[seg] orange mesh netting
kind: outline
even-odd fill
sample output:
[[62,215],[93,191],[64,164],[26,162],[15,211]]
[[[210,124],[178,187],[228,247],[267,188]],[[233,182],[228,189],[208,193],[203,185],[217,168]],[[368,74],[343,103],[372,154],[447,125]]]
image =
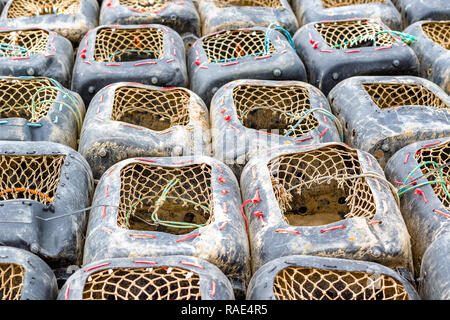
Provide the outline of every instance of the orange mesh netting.
[[159,267],[157,268],[121,268],[107,269],[93,273],[89,276],[84,285],[83,292],[83,300],[201,300],[200,283],[199,275],[183,268],[173,267]]
[[268,166],[271,176],[273,190],[285,220],[289,225],[308,226],[326,225],[333,222],[354,217],[364,217],[371,220],[377,211],[372,192],[362,172],[356,150],[349,150],[340,146],[327,146],[314,150],[279,156],[269,161]]
[[175,2],[175,1],[167,0],[169,1],[163,0],[120,0],[119,2],[121,6],[124,6],[132,8],[138,10],[142,12],[157,12],[166,6],[167,4]]
[[282,7],[282,3],[278,0],[216,0],[215,3],[217,7],[241,6],[259,7],[276,8],[280,8]]
[[300,124],[293,128],[294,126],[307,110],[311,108],[308,88],[297,86],[271,86],[249,85],[238,85],[233,90],[233,98],[238,116],[244,126],[255,129],[279,129],[281,134],[289,133],[289,136],[294,137],[301,136],[318,127],[319,123],[312,113],[305,117]]
[[8,10],[7,14],[7,18],[14,18],[28,16],[36,16],[53,14],[57,14],[74,15],[78,13],[80,9],[81,5],[81,0],[13,0]]
[[49,34],[43,30],[17,30],[19,31],[0,32],[0,57],[15,57],[19,56],[21,57],[30,56],[34,54],[46,52],[47,48]]
[[274,295],[277,300],[409,300],[409,297],[403,285],[397,280],[387,275],[361,272],[338,271],[323,269],[318,269],[302,267],[289,267],[280,271],[275,277],[273,287]]
[[365,4],[376,3],[380,3],[384,4],[387,3],[383,0],[321,0],[322,2],[322,7],[326,9],[329,8],[346,6],[353,5]]
[[156,165],[140,163],[132,163],[121,169],[121,184],[119,210],[117,216],[117,223],[119,227],[128,229],[167,232],[174,234],[180,234],[189,233],[194,228],[209,224],[213,220],[211,178],[211,167],[205,164],[180,167],[161,167]]
[[159,131],[167,129],[173,126],[184,126],[188,124],[190,120],[188,107],[190,103],[190,94],[184,89],[156,90],[147,88],[131,87],[120,87],[115,89],[113,106],[111,120],[117,121],[121,121],[145,127],[152,130]]
[[111,28],[102,28],[97,31],[94,54],[94,58],[96,61],[107,62],[122,62],[149,59],[161,59],[163,56],[163,41],[164,35],[162,31],[156,28],[140,28],[136,29],[118,28]]
[[[440,171],[441,171],[447,190],[450,190],[450,184],[449,180],[450,174],[450,167],[448,163],[450,160],[450,141],[445,143],[436,145],[437,146],[428,147],[421,149],[420,152],[415,154],[415,158],[418,164],[424,163],[420,168],[423,174],[428,175],[427,177],[428,181],[435,181],[440,180],[439,172],[436,168],[432,163],[425,163],[426,162],[433,161],[437,166],[441,167]],[[436,183],[432,185],[435,193],[438,197],[446,209],[446,210],[450,211],[450,200],[441,184],[440,183]]]
[[412,105],[421,106],[430,106],[440,108],[448,108],[448,106],[441,98],[421,84],[403,84],[381,83],[363,83],[362,85],[364,89],[370,96],[380,109],[394,108],[400,106]]
[[24,280],[24,269],[21,265],[6,263],[0,263],[0,300],[21,300],[22,289]]
[[343,21],[316,23],[314,26],[326,42],[328,46],[340,49],[358,48],[368,46],[387,46],[396,44],[396,40],[388,33],[383,30],[382,26],[375,22],[366,20],[352,20],[350,21]]
[[54,196],[58,186],[63,164],[65,160],[65,156],[61,155],[27,156],[20,156],[0,155],[0,201],[15,199],[26,199],[35,200],[45,204],[54,202]]
[[450,21],[439,21],[437,22],[427,22],[422,24],[422,29],[426,36],[438,44],[445,49],[450,50]]
[[275,53],[276,51],[271,42],[266,50],[264,41],[265,39],[265,32],[260,30],[234,30],[207,36],[202,39],[202,46],[210,63],[219,63],[233,61],[245,56],[260,56]]
[[0,79],[0,118],[12,118],[16,117],[28,119],[29,122],[36,123],[37,122],[47,115],[50,109],[55,102],[58,93],[53,84],[49,79],[37,78],[32,79]]

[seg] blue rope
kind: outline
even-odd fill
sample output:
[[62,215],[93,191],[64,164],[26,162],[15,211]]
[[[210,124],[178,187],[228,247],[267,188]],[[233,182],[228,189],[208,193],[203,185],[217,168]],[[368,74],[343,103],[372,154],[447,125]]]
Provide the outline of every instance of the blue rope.
[[274,29],[280,31],[285,35],[291,46],[294,50],[296,52],[295,46],[291,35],[287,30],[276,24],[272,23],[271,23],[268,27],[265,34],[264,43],[265,51],[268,52],[269,50],[270,41],[270,37]]

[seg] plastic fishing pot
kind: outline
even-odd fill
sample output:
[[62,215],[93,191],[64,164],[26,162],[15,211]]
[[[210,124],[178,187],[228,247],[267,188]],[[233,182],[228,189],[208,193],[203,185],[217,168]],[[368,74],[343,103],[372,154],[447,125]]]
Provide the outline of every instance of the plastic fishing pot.
[[49,141],[64,144],[76,150],[78,135],[81,129],[85,112],[85,106],[79,95],[62,87],[58,82],[50,78],[42,77],[0,77],[0,140],[21,141]]
[[28,26],[38,26],[41,28],[54,31],[60,34],[74,43],[77,44],[86,32],[97,25],[99,5],[96,0],[9,0],[6,4],[0,17],[0,22],[2,27],[11,28],[22,28]]
[[30,29],[2,29],[0,32],[0,75],[9,76],[45,76],[54,79],[59,82],[65,87],[69,88],[73,61],[73,51],[71,42],[54,32],[41,29]]
[[385,169],[386,177],[398,186],[401,202],[401,209],[405,222],[412,237],[411,241],[416,273],[419,273],[423,254],[433,241],[444,232],[450,230],[450,198],[447,194],[448,186],[448,182],[450,170],[448,162],[450,155],[450,138],[444,138],[418,142],[407,146],[398,151],[389,161]]
[[219,159],[229,166],[238,177],[249,158],[259,152],[287,144],[313,144],[325,142],[340,141],[339,126],[335,121],[325,96],[317,89],[311,85],[304,82],[294,81],[240,80],[236,80],[220,88],[214,96],[210,107],[214,157]]
[[294,42],[298,53],[305,65],[308,73],[309,83],[317,87],[326,95],[336,84],[349,77],[361,75],[417,75],[419,67],[418,60],[413,50],[407,46],[404,42],[383,23],[372,19],[350,19],[342,20],[309,23],[298,30],[294,36]]
[[299,21],[300,25],[304,25],[314,22],[332,20],[341,20],[351,18],[356,18],[365,17],[373,19],[379,19],[391,29],[398,30],[402,30],[402,23],[400,14],[390,0],[292,0],[292,7]]
[[267,263],[256,272],[250,282],[247,296],[247,300],[421,300],[413,286],[405,279],[391,269],[376,263],[362,261],[321,257],[297,255],[293,255],[276,259]]
[[6,246],[0,246],[0,300],[52,300],[56,299],[58,292],[57,282],[55,276],[49,266],[41,259],[37,256],[25,250]]
[[198,7],[202,22],[202,35],[206,35],[223,30],[232,30],[240,28],[259,27],[266,27],[272,23],[275,23],[293,34],[298,28],[298,24],[297,19],[287,0],[222,0],[218,1],[208,0],[201,0]]
[[180,255],[173,256],[139,257],[117,258],[97,261],[85,266],[70,277],[59,293],[58,300],[234,300],[233,290],[230,282],[216,266],[204,260],[193,257]]
[[83,234],[85,227],[85,214],[83,210],[89,206],[91,194],[93,189],[93,181],[89,166],[82,156],[68,147],[59,144],[48,142],[23,142],[19,143],[4,141],[0,143],[0,201],[0,242],[5,245],[16,247],[28,250],[44,259],[53,268],[60,267],[69,264],[80,264],[83,241]]
[[450,20],[450,7],[447,0],[435,0],[431,1],[413,0],[391,0],[398,9],[401,14],[403,23],[403,28],[406,28],[407,26],[419,21],[430,20]]
[[126,257],[141,257],[165,255],[187,255],[204,259],[218,266],[230,280],[237,296],[244,296],[245,286],[249,279],[249,250],[244,221],[239,211],[241,201],[238,183],[231,170],[217,160],[209,157],[134,158],[122,161],[104,173],[97,187],[93,202],[94,209],[90,213],[84,255],[84,265],[103,259]]
[[110,85],[99,91],[92,101],[84,122],[80,142],[79,152],[86,158],[92,169],[95,180],[99,179],[106,170],[117,162],[130,158],[142,156],[151,156],[164,157],[188,155],[211,155],[208,110],[203,102],[196,94],[186,88],[165,88],[124,82]]
[[180,36],[173,30],[161,25],[142,25],[113,26],[101,26],[92,30],[84,37],[79,46],[73,72],[72,89],[80,94],[86,105],[100,89],[111,83],[120,82],[137,82],[145,84],[171,87],[176,86],[187,87],[187,80],[184,43]]
[[100,14],[100,25],[117,24],[123,25],[134,24],[161,24],[169,27],[173,29],[181,35],[190,34],[200,36],[200,19],[196,9],[191,0],[182,1],[164,0],[149,1],[135,0],[105,0],[102,4]]
[[413,271],[409,235],[392,191],[393,187],[385,178],[383,172],[374,157],[365,152],[351,148],[342,143],[323,143],[318,145],[304,146],[285,146],[251,158],[241,174],[241,191],[244,202],[241,207],[242,214],[246,216],[250,242],[253,272],[269,261],[279,257],[298,254],[341,258],[376,262],[409,275]]
[[423,257],[418,289],[422,298],[428,300],[450,300],[450,261],[449,257],[450,245],[450,234],[447,228],[447,232],[435,240],[427,249]]
[[407,76],[362,76],[344,80],[333,89],[327,97],[333,112],[344,125],[344,141],[351,146],[373,154],[380,164],[384,168],[389,158],[397,151],[408,144],[418,141],[448,136],[450,135],[449,111],[450,99],[448,95],[434,83],[422,78]]
[[201,97],[208,107],[215,92],[222,86],[231,81],[239,79],[286,80],[293,80],[306,81],[306,72],[302,62],[289,42],[283,34],[272,28],[256,28],[251,28],[231,30],[208,35],[201,38],[193,44],[188,53],[188,64],[191,89]]
[[415,51],[420,63],[420,69],[419,73],[421,77],[426,78],[440,86],[447,94],[450,94],[450,42],[448,41],[450,34],[450,21],[421,21],[413,24],[404,31],[418,38],[419,39],[410,46]]

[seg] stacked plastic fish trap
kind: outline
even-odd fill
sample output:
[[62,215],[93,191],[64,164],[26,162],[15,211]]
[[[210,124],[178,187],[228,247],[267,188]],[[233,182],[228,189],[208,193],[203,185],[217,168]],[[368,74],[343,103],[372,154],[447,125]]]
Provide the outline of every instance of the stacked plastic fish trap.
[[450,3],[446,0],[291,0],[0,0],[0,300],[383,300],[450,299],[450,273],[448,253],[450,246],[450,46]]

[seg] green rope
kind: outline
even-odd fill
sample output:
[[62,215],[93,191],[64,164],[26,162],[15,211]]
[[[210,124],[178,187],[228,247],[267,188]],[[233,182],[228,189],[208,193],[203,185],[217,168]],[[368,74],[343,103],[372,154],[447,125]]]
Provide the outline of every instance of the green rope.
[[[450,200],[450,194],[447,189],[446,187],[446,183],[442,173],[441,167],[436,162],[432,161],[425,161],[420,164],[409,173],[405,180],[403,184],[404,186],[400,188],[399,189],[397,194],[402,195],[407,192],[428,184],[440,183],[445,193]],[[431,163],[436,169],[434,169],[438,172],[440,179],[438,180],[428,181],[423,183],[412,186],[411,185],[412,182],[408,184],[407,184],[410,179],[411,179],[413,174],[424,165],[429,164],[427,163]]]
[[341,43],[333,46],[336,48],[338,48],[349,43],[351,43],[350,44],[354,42],[362,39],[367,40],[369,39],[374,41],[374,45],[375,47],[376,37],[378,34],[391,33],[396,35],[399,36],[402,41],[409,45],[410,44],[418,40],[417,39],[417,38],[411,35],[404,33],[396,31],[388,30],[377,31],[374,35],[360,36],[355,38]]
[[[162,225],[173,228],[198,228],[202,227],[206,225],[206,223],[202,224],[198,224],[183,222],[172,221],[160,220],[157,215],[158,210],[162,205],[165,200],[169,198],[170,199],[181,200],[201,207],[206,210],[210,212],[210,209],[206,207],[191,200],[179,197],[172,197],[167,195],[170,191],[170,190],[175,184],[179,182],[179,179],[173,178],[164,189],[162,193],[158,198],[156,202],[156,207],[152,214],[151,213],[151,218],[155,225]],[[129,219],[132,208],[141,201],[145,198],[140,198],[137,202],[133,203],[127,213],[124,225],[126,227]],[[157,196],[153,196],[152,199]]]

